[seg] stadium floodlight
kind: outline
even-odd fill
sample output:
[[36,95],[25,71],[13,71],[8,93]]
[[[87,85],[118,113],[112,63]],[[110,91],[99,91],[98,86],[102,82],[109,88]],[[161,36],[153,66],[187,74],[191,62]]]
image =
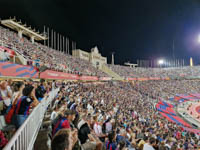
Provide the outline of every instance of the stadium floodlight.
[[161,65],[165,64],[164,63],[164,61],[165,60],[162,59],[158,60],[158,64]]
[[198,41],[200,44],[200,34],[198,37]]

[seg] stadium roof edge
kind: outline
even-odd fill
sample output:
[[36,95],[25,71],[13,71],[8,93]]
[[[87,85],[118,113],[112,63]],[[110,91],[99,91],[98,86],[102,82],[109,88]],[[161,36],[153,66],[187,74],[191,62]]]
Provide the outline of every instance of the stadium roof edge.
[[32,30],[31,27],[26,27],[26,24],[23,25],[20,20],[20,22],[19,22],[14,19],[4,19],[6,20],[1,20],[1,24],[3,24],[3,25],[19,32],[20,31],[22,31],[22,35],[23,34],[31,38],[32,37],[34,37],[34,39],[39,41],[41,40],[45,40],[48,38],[46,37],[41,34],[38,33],[40,32],[35,32],[33,28]]

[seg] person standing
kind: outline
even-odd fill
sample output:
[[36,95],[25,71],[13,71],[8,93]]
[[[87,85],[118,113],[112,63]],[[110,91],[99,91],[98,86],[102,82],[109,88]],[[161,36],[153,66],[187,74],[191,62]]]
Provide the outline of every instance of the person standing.
[[16,128],[19,128],[24,122],[28,117],[30,108],[32,107],[36,107],[39,103],[39,102],[36,97],[35,94],[35,87],[31,86],[33,85],[28,85],[23,89],[22,94],[22,95],[17,101],[17,102],[14,114],[15,124]]
[[8,82],[4,81],[0,84],[0,93],[4,103],[3,110],[3,114],[6,114],[10,105],[11,105],[11,101],[12,95],[11,91],[9,91],[7,87],[7,83]]
[[153,147],[156,142],[156,140],[155,139],[151,137],[149,140],[149,142],[144,144],[143,150],[155,150]]

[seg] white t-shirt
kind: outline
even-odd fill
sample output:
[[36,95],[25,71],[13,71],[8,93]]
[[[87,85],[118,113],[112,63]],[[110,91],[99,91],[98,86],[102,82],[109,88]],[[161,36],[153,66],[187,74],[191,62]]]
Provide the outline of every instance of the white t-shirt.
[[147,143],[145,143],[143,149],[144,150],[155,150],[152,146]]
[[104,100],[102,98],[101,103],[102,104],[104,104]]
[[93,110],[93,107],[89,104],[88,103],[87,108],[89,112]]
[[112,126],[111,122],[107,122],[109,123],[106,123],[106,132],[108,133],[112,130]]
[[52,82],[52,89],[55,89],[55,82]]
[[8,92],[10,92],[12,96],[12,91],[12,90],[10,86],[8,84],[7,88]]
[[96,135],[98,136],[102,134],[102,127],[96,123],[95,123],[93,128]]
[[95,134],[98,135],[99,133],[98,128],[98,124],[95,123],[93,127]]
[[118,111],[117,107],[114,107],[114,112],[117,113],[117,109]]
[[1,94],[3,97],[7,97],[7,99],[4,99],[3,101],[6,106],[9,106],[11,104],[11,100],[12,99],[8,98],[8,92],[7,90],[1,90]]
[[58,115],[56,111],[53,111],[51,114],[50,120],[51,118],[52,122],[57,116]]
[[7,60],[9,57],[9,56],[5,51],[1,56],[2,61],[3,60]]
[[56,107],[59,101],[58,99],[57,99],[54,104],[53,109]]
[[12,99],[12,102],[10,103],[13,103],[15,99],[16,99],[19,93],[19,91],[15,92],[14,92],[11,99]]

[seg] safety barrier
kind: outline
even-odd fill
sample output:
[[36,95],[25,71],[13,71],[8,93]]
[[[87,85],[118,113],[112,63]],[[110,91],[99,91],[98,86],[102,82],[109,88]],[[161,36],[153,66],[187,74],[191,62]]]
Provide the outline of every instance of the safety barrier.
[[40,128],[46,111],[48,106],[58,93],[59,89],[56,89],[52,91],[41,101],[41,103],[36,106],[33,110],[29,116],[19,129],[16,132],[9,142],[4,148],[3,150],[32,150],[38,133]]

